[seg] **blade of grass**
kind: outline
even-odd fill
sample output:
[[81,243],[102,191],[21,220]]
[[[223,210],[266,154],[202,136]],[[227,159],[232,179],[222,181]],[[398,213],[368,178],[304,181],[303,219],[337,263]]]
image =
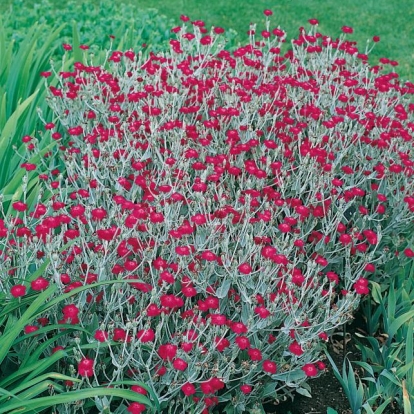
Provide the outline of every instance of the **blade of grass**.
[[[392,399],[393,398],[387,398],[381,405],[375,408],[375,413],[372,409],[369,403],[364,404],[363,408],[365,409],[367,414],[382,414],[383,412],[388,406],[391,403]],[[380,396],[375,396],[371,398],[374,398],[376,399]]]
[[408,414],[412,413],[411,406],[410,396],[406,388],[406,383],[403,379],[402,383],[403,393],[403,404],[404,414]]
[[9,402],[0,406],[0,414],[4,414],[13,410],[25,410],[25,411],[48,408],[61,404],[70,403],[74,401],[83,400],[90,398],[105,396],[112,396],[122,398],[127,400],[144,404],[152,409],[153,406],[150,400],[146,397],[140,394],[127,390],[113,388],[99,387],[94,388],[78,390],[71,392],[62,393],[55,396],[50,396],[37,398],[30,401]]
[[38,367],[42,364],[42,361],[38,361],[34,363],[31,366],[24,369],[18,371],[10,375],[4,379],[0,383],[0,387],[7,387],[21,377],[25,375]]
[[9,161],[11,157],[11,144],[13,139],[16,135],[17,128],[17,124],[18,120],[24,116],[27,109],[31,103],[32,103],[39,91],[40,90],[36,90],[35,92],[22,102],[18,104],[17,108],[9,118],[1,132],[0,137],[0,188],[4,187],[6,181],[10,175],[8,159]]
[[389,336],[387,341],[391,346],[391,342],[400,327],[412,319],[414,315],[414,310],[410,311],[405,313],[393,320],[386,331],[386,332]]
[[[408,326],[408,334],[406,338],[405,363],[410,367],[406,374],[405,380],[403,380],[403,400],[404,410],[409,409],[411,410],[411,404],[414,398],[414,348],[413,344],[414,340],[414,320],[411,320]],[[408,395],[408,401],[404,396],[404,389]]]
[[[66,380],[74,382],[81,382],[81,380],[58,373],[54,372],[49,372],[22,384],[15,388],[11,391],[16,397],[20,392],[48,379],[56,379],[62,381]],[[0,402],[6,398],[4,397],[0,397]],[[63,388],[61,392],[65,392],[63,390]]]
[[57,391],[64,393],[64,389],[58,384],[50,380],[46,380],[39,383],[34,384],[31,388],[29,388],[14,396],[14,400],[20,400],[23,404],[29,400],[31,400],[35,397],[49,390],[52,386],[55,393]]
[[73,21],[72,25],[73,49],[73,57],[76,62],[81,62],[82,60],[82,52],[80,48],[79,49],[80,43],[79,32],[78,30],[76,21]]
[[2,336],[2,346],[0,350],[0,363],[3,362],[13,343],[17,337],[23,329],[32,319],[40,307],[57,289],[57,285],[52,285],[36,297],[28,308],[21,316],[18,320],[16,320],[11,329],[6,330]]
[[7,93],[2,89],[4,88],[0,87],[1,94],[0,109],[0,131],[2,131],[5,125],[7,120],[6,109],[6,103]]
[[361,381],[359,381],[359,385],[357,386],[354,372],[350,361],[348,361],[349,367],[348,366],[349,371],[347,373],[347,368],[346,363],[347,359],[344,359],[342,371],[342,376],[338,368],[328,352],[326,352],[326,355],[331,364],[335,376],[340,383],[348,400],[350,404],[351,408],[353,414],[360,414],[364,396],[364,390]]
[[40,344],[35,342],[33,345],[33,349],[28,349],[25,359],[20,363],[20,370],[35,362],[39,360],[41,356],[45,351],[46,349],[56,342],[56,340],[63,336],[67,335],[67,331],[65,331],[54,334],[53,337],[45,341]]

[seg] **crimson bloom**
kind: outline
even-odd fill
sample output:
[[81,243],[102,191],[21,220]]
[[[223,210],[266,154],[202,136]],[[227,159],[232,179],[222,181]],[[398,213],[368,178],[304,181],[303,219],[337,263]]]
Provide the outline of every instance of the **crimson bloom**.
[[186,396],[190,396],[196,393],[196,389],[194,385],[190,383],[187,382],[181,386],[181,390],[184,394]]
[[302,368],[302,369],[308,377],[313,377],[317,376],[318,372],[318,370],[314,364],[308,363],[310,364],[305,364]]
[[182,359],[180,358],[176,358],[173,363],[173,367],[177,370],[181,371],[185,371],[187,369],[188,365],[188,363]]
[[37,278],[31,282],[31,288],[36,291],[41,291],[47,289],[47,288],[49,285],[49,281],[42,277],[39,277]]
[[154,329],[144,329],[138,331],[136,336],[142,343],[153,342],[155,338],[155,332],[152,330]]
[[253,361],[261,361],[262,359],[262,354],[260,350],[256,348],[251,348],[248,350],[248,354],[252,362]]
[[248,338],[244,336],[240,336],[235,339],[235,342],[239,348],[240,349],[242,350],[247,349],[250,347],[250,342]]
[[143,413],[146,409],[146,406],[143,404],[137,402],[133,402],[128,406],[127,411],[132,414],[139,414]]
[[343,26],[341,30],[343,31],[341,32],[348,34],[352,34],[353,32],[353,28],[352,28],[348,26]]
[[252,271],[252,267],[247,263],[243,263],[238,266],[238,268],[239,272],[246,275],[250,274]]
[[240,387],[240,389],[244,394],[248,394],[251,393],[253,387],[250,385],[246,384],[242,384]]
[[82,358],[78,365],[78,372],[80,376],[85,377],[92,377],[94,374],[94,360],[86,357]]
[[301,356],[304,352],[300,344],[295,341],[289,345],[289,351],[293,354],[297,356]]
[[[230,342],[227,338],[217,337],[215,339],[215,345],[216,349],[220,352],[223,352],[226,348],[230,346]],[[241,337],[237,338],[236,337],[236,342],[239,338]]]
[[410,258],[414,258],[414,251],[410,248],[406,248],[404,251],[405,256]]
[[26,293],[26,288],[24,285],[20,285],[14,285],[10,290],[11,295],[16,298],[24,296]]
[[178,346],[168,343],[166,344],[160,345],[158,349],[158,353],[161,359],[166,360],[172,360],[176,355]]
[[20,212],[26,211],[28,208],[27,204],[23,202],[19,201],[12,203],[13,210],[14,209]]
[[268,373],[271,374],[275,374],[277,371],[277,366],[275,362],[270,360],[267,360],[263,361],[263,371]]
[[234,333],[239,334],[247,333],[248,331],[246,325],[241,322],[235,322],[231,325],[231,329]]

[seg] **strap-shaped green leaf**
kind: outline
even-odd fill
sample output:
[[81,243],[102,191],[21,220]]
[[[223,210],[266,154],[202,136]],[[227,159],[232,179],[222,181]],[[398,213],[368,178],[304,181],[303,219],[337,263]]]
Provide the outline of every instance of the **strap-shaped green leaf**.
[[35,410],[55,407],[56,405],[63,404],[95,397],[100,396],[112,396],[125,399],[132,402],[138,402],[144,404],[152,409],[153,406],[150,400],[146,397],[132,391],[114,388],[98,387],[94,388],[78,390],[71,392],[62,393],[57,395],[37,398],[27,401],[11,401],[5,404],[0,407],[0,414],[13,413],[13,410],[20,410],[20,412],[26,412],[30,410]]

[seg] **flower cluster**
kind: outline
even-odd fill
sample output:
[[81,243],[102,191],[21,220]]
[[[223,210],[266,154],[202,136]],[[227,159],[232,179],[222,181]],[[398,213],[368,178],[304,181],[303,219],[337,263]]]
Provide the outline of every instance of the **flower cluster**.
[[[334,40],[319,33],[314,18],[309,33],[302,30],[287,53],[280,52],[287,35],[282,29],[269,27],[271,12],[266,10],[267,28],[259,35],[250,29],[250,43],[231,52],[224,49],[220,27],[207,32],[204,23],[182,16],[183,25],[175,28],[170,55],[112,51],[103,65],[76,61],[72,72],[55,72],[58,84],[49,86],[49,104],[60,122],[44,125],[57,145],[66,170],[57,172],[53,162],[46,173],[40,165],[22,164],[27,172],[38,169],[44,192],[30,204],[26,198],[13,203],[15,214],[0,221],[0,261],[1,281],[16,299],[55,283],[63,294],[89,285],[59,309],[45,323],[82,324],[99,351],[79,356],[78,375],[96,381],[131,379],[148,384],[161,403],[174,400],[178,407],[197,407],[205,413],[220,402],[228,402],[240,412],[267,398],[279,398],[325,370],[320,353],[332,330],[349,320],[362,295],[369,293],[369,278],[396,252],[412,258],[410,241],[401,236],[413,228],[414,199],[413,122],[414,107],[404,96],[414,93],[414,83],[401,84],[396,74],[367,64],[368,57],[344,36]],[[71,335],[57,339],[55,346],[83,348]],[[35,139],[24,139],[29,154],[36,153]],[[131,404],[128,412],[142,412],[142,404]],[[30,279],[30,275],[43,266],[43,275]],[[98,346],[110,342],[104,352]]]

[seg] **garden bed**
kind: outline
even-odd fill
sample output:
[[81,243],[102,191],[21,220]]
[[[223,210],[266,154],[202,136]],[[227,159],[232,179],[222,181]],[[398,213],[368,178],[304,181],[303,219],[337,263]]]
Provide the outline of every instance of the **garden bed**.
[[[53,407],[63,414],[83,413],[150,414],[275,412],[280,413],[392,413],[398,409],[410,414],[413,400],[414,206],[414,162],[412,148],[414,129],[414,84],[400,80],[394,60],[381,57],[379,65],[369,65],[369,54],[380,39],[375,35],[364,51],[352,39],[354,28],[343,25],[337,38],[319,32],[319,21],[312,17],[287,49],[287,33],[277,25],[273,11],[264,9],[264,27],[250,26],[246,43],[235,45],[233,33],[181,14],[180,24],[167,31],[127,31],[122,24],[125,7],[115,20],[105,15],[122,37],[115,49],[116,36],[74,24],[48,30],[47,43],[42,42],[37,28],[50,26],[50,19],[25,34],[3,32],[0,44],[6,55],[0,75],[6,85],[0,97],[6,111],[0,119],[1,176],[0,225],[0,321],[2,346],[0,350],[0,414],[22,409],[35,412]],[[90,43],[97,34],[111,44],[109,52]],[[340,327],[352,321],[358,308],[357,318],[342,337]],[[137,35],[144,43],[124,48]],[[261,404],[275,397],[279,405]],[[296,390],[294,402],[285,400]],[[46,84],[37,88],[40,76]],[[44,48],[36,55],[37,44]]]

